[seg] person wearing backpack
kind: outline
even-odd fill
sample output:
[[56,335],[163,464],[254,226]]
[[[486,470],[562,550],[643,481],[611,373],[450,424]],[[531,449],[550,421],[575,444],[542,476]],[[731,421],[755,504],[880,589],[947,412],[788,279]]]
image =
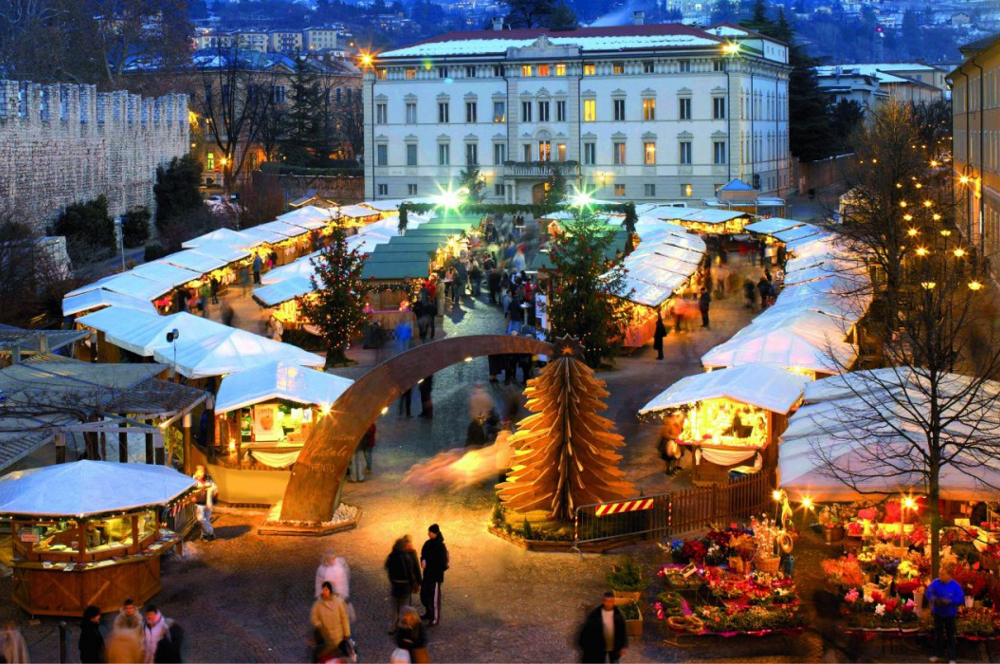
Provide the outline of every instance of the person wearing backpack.
[[444,543],[444,539],[438,524],[432,524],[428,530],[428,539],[422,547],[420,560],[423,571],[423,582],[420,595],[421,600],[426,612],[422,618],[432,625],[438,625],[440,620],[441,602],[441,589],[444,579],[444,573],[449,567],[449,556],[447,548]]

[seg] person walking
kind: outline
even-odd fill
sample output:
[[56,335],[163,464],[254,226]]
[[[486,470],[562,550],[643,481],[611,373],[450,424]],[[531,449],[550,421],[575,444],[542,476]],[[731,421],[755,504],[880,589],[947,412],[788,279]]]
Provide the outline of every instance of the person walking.
[[[366,449],[368,436],[371,431],[371,426],[358,442],[350,462],[349,469],[350,478],[354,482],[362,482],[366,479],[364,471],[365,463],[364,449]],[[372,427],[375,427],[373,422]]]
[[179,626],[172,620],[165,618],[155,605],[150,604],[145,609],[145,624],[143,628],[143,640],[144,660],[145,664],[154,664],[154,662],[180,662],[181,636]]
[[194,500],[196,507],[196,513],[201,529],[201,540],[210,541],[215,539],[214,529],[211,522],[212,511],[214,503],[214,497],[218,490],[216,486],[203,465],[197,465],[193,476],[198,490],[194,494]]
[[374,448],[376,444],[376,425],[374,421],[366,433],[362,445],[362,451],[365,465],[364,474],[371,474],[373,470],[373,458]]
[[757,289],[760,295],[761,311],[765,310],[767,307],[767,301],[770,289],[770,282],[766,277],[762,276],[757,284]]
[[745,301],[745,308],[753,310],[755,305],[755,294],[756,290],[751,278],[744,278],[743,289]]
[[489,299],[489,303],[492,305],[500,305],[501,279],[501,275],[495,266],[489,269],[487,276],[487,283]]
[[664,357],[663,349],[664,341],[667,331],[662,319],[662,317],[658,312],[656,321],[653,346],[657,353],[657,360],[662,360]]
[[101,611],[97,606],[90,605],[85,608],[80,627],[80,634],[78,646],[80,657],[80,662],[84,664],[93,663],[101,663],[105,661],[105,645],[103,636],[100,629]]
[[0,630],[0,655],[8,664],[27,664],[30,660],[26,642],[17,625],[12,621],[8,621],[3,626],[2,630]]
[[479,265],[478,261],[473,261],[468,273],[473,297],[478,299],[481,294],[481,288],[483,276],[483,272]]
[[396,647],[407,652],[410,663],[430,663],[430,659],[427,647],[427,639],[426,630],[416,610],[412,607],[404,607],[401,611],[398,629],[396,635]]
[[203,281],[199,289],[199,298],[198,307],[200,312],[204,315],[208,307],[209,300],[212,295],[210,286],[207,281]]
[[957,656],[956,625],[956,618],[958,611],[964,604],[965,597],[961,585],[952,578],[952,569],[946,565],[941,565],[938,577],[928,585],[925,595],[931,608],[934,624],[934,634],[933,655],[930,659],[931,662],[939,662],[943,645],[946,649],[948,660],[953,664]]
[[220,285],[218,279],[212,275],[210,282],[211,301],[213,305],[219,305],[218,295],[219,287]]
[[254,284],[261,284],[261,271],[263,266],[263,262],[259,254],[257,256],[256,254],[252,263],[253,281]]
[[711,300],[711,296],[707,288],[702,288],[700,293],[699,302],[699,309],[701,314],[702,322],[701,328],[710,329],[709,312]]
[[441,617],[441,589],[444,579],[444,573],[449,567],[449,554],[442,534],[438,524],[432,524],[428,530],[428,539],[422,547],[420,560],[423,571],[423,582],[420,595],[421,601],[427,613],[421,617],[432,625],[438,625]]
[[142,664],[144,660],[141,626],[138,633],[128,630],[112,628],[105,645],[105,656],[107,662],[117,664]]
[[405,417],[409,418],[412,417],[411,411],[412,393],[412,387],[410,387],[400,397],[398,404],[398,415],[403,416],[405,411]]
[[391,606],[392,611],[389,634],[395,634],[399,622],[401,609],[412,604],[412,594],[415,590],[419,590],[422,579],[420,569],[410,537],[406,535],[396,540],[384,564],[390,582],[392,602]]
[[615,604],[614,593],[606,592],[603,597],[602,604],[589,613],[578,637],[578,643],[582,651],[582,662],[587,663],[619,662],[620,658],[627,652],[628,642],[624,617]]
[[323,584],[328,583],[332,586],[334,594],[340,598],[345,604],[351,623],[356,619],[356,612],[350,598],[350,569],[345,559],[341,556],[337,556],[332,550],[324,555],[323,559],[317,569],[315,580],[315,598],[321,597]]
[[433,419],[433,404],[432,400],[433,378],[433,373],[422,380],[419,384],[419,393],[422,407],[419,416],[424,418]]
[[129,598],[125,600],[124,604],[114,619],[112,627],[112,632],[119,631],[133,631],[137,636],[141,637],[143,628],[143,621],[133,600]]
[[350,643],[351,632],[349,616],[344,601],[333,592],[333,585],[329,582],[324,582],[321,587],[321,593],[313,605],[310,615],[310,621],[315,631],[317,638],[316,655],[317,661],[325,661],[339,655],[349,658],[353,653],[353,649]]
[[660,433],[659,452],[666,465],[665,474],[671,476],[677,472],[677,466],[682,454],[681,449],[677,441],[682,432],[683,426],[683,415],[676,413],[665,419]]

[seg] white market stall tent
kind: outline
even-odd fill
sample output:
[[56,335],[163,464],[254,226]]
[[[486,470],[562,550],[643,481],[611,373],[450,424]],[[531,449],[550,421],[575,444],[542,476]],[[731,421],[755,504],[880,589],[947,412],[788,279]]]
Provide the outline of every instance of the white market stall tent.
[[221,382],[216,401],[216,414],[222,414],[268,400],[281,399],[305,405],[314,405],[321,408],[329,408],[354,381],[332,374],[283,362],[269,362],[252,368],[225,376]]
[[219,323],[185,312],[180,312],[165,316],[154,314],[120,311],[114,308],[108,308],[77,319],[77,323],[102,332],[107,342],[143,357],[152,357],[157,350],[172,346],[166,339],[167,333],[175,329],[180,333],[177,342],[178,346],[185,345],[197,340],[204,339],[229,328]]
[[325,363],[324,358],[294,346],[273,340],[242,330],[222,326],[226,331],[185,344],[182,339],[177,345],[175,359],[172,348],[164,348],[154,352],[154,358],[165,364],[175,366],[178,373],[193,379],[214,377],[245,370],[263,363],[279,361],[301,366],[322,367]]
[[777,217],[772,217],[751,223],[744,227],[745,231],[761,234],[772,235],[776,233],[800,227],[806,223],[789,219]]
[[702,364],[709,369],[727,367],[753,363],[763,363],[774,364],[797,371],[806,371],[821,374],[832,374],[854,362],[857,353],[853,346],[840,340],[831,339],[827,334],[787,329],[779,325],[762,324],[746,327],[726,342],[712,349],[702,356]]
[[308,229],[290,224],[279,220],[264,223],[252,228],[276,234],[285,238],[292,238],[297,237],[309,232]]
[[174,265],[161,259],[134,267],[130,272],[135,275],[143,278],[168,284],[173,288],[198,280],[203,276],[201,272],[194,271]]
[[321,208],[314,206],[306,206],[278,216],[276,221],[296,226],[309,230],[317,230],[325,228],[333,221],[334,215],[334,211]]
[[[911,369],[890,368],[841,374],[807,385],[803,405],[792,417],[782,438],[779,464],[781,484],[791,495],[810,498],[817,502],[855,500],[869,493],[894,494],[926,491],[918,460],[910,461],[912,448],[926,446],[925,430],[917,424],[930,412],[926,388],[906,387],[908,383],[924,380]],[[940,470],[941,499],[964,501],[995,500],[1000,482],[1000,460],[982,453],[966,452]],[[957,419],[944,427],[943,440],[963,441],[971,436],[1000,438],[1000,414],[994,408],[974,414],[975,423],[967,423]],[[944,404],[967,389],[969,378],[949,373],[942,382],[939,403]],[[988,381],[975,389],[972,400],[991,399],[1000,391],[1000,383]],[[856,489],[833,476],[829,469],[831,464],[857,485]],[[886,450],[897,452],[890,462],[878,461]],[[872,404],[878,403],[881,415],[872,415]],[[952,409],[952,418],[959,414]]]
[[217,244],[230,246],[248,250],[265,243],[265,240],[255,238],[246,234],[241,231],[237,231],[226,228],[220,228],[183,242],[181,246],[186,249],[190,249]]
[[148,314],[155,315],[157,311],[151,301],[113,291],[98,288],[64,298],[62,304],[63,316],[69,316],[114,306],[124,309],[130,309]]
[[69,292],[64,297],[72,297],[92,290],[103,289],[150,301],[170,291],[172,287],[162,282],[149,280],[130,273],[126,272],[109,276],[92,283]]
[[174,253],[161,259],[166,262],[202,274],[206,274],[225,267],[230,261],[203,253],[191,249]]

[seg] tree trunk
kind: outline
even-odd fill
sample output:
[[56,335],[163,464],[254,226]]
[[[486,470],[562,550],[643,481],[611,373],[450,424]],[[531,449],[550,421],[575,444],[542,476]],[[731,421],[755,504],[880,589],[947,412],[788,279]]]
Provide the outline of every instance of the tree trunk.
[[940,535],[941,525],[939,475],[939,466],[932,460],[930,471],[928,496],[930,515],[931,570],[932,578],[937,578],[940,567]]

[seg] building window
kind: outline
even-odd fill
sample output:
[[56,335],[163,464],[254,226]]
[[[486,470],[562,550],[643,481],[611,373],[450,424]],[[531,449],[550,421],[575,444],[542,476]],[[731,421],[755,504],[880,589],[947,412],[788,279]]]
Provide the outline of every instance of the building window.
[[550,74],[550,69],[549,65],[538,65],[537,75],[540,77],[548,77]]
[[383,124],[387,123],[387,103],[377,103],[376,106],[376,122],[379,124]]
[[557,157],[558,161],[562,162],[566,162],[566,143],[558,143],[557,146]]
[[626,162],[625,146],[626,147],[625,142],[619,141],[613,141],[613,165],[624,165]]
[[548,122],[550,117],[550,106],[549,102],[538,102],[538,122]]
[[679,98],[679,120],[691,120],[691,98]]
[[493,104],[493,122],[498,123],[504,123],[506,119],[505,102],[501,101],[495,101]]
[[405,73],[405,79],[410,80],[415,79],[416,75],[416,68],[406,68]]
[[493,161],[494,165],[502,165],[506,160],[506,145],[502,143],[495,143],[493,146]]
[[620,62],[615,62],[612,69],[614,75],[619,75],[624,74],[624,64]]
[[690,141],[681,141],[679,144],[679,163],[682,165],[692,165],[692,145]]
[[650,121],[655,120],[656,101],[655,98],[643,99],[642,105],[643,111],[643,119],[646,121]]
[[342,98],[343,92],[342,88],[338,87],[335,90],[335,102],[338,104],[342,103]]
[[584,161],[585,165],[596,165],[596,144],[593,142],[587,142],[583,144],[584,150]]
[[494,184],[494,190],[495,196],[500,197],[505,197],[506,193],[505,186],[504,184]]
[[655,66],[653,61],[643,61],[643,73],[650,74],[654,73],[654,68]]
[[493,65],[493,77],[503,77],[505,74],[505,70],[503,65]]
[[687,197],[691,197],[693,194],[693,188],[691,184],[681,184],[680,187],[681,192],[681,196]]
[[532,162],[532,148],[531,144],[524,144],[523,147],[523,162]]
[[418,193],[418,185],[414,183],[407,184],[407,191],[409,196],[416,196]]
[[595,75],[596,71],[596,65],[591,63],[592,64],[584,64],[583,70],[585,76],[591,76]]
[[592,122],[596,121],[596,99],[584,99],[584,122]]
[[449,123],[449,115],[450,117],[449,108],[449,104],[446,102],[439,102],[438,106],[439,110],[439,118],[438,122],[444,124]]
[[377,185],[377,196],[388,196],[388,185],[383,183]]
[[532,106],[531,102],[524,101],[526,102],[522,102],[522,113],[521,122],[532,122]]
[[566,64],[555,64],[555,76],[566,76]]
[[376,165],[381,166],[386,166],[388,159],[387,160],[388,146],[385,144],[379,144],[377,147],[377,156]]
[[566,122],[566,101],[556,101],[556,108],[557,122]]
[[655,142],[644,142],[644,165],[655,165],[656,161],[655,155],[656,153],[656,149]]
[[691,72],[691,62],[687,60],[679,61],[679,71],[683,73],[687,73]]
[[444,66],[437,67],[438,77],[439,78],[443,79],[448,78],[448,67]]
[[538,157],[539,161],[551,161],[551,145],[549,141],[539,141],[538,148]]
[[625,121],[625,99],[613,99],[614,117],[614,121]]
[[644,197],[655,197],[656,195],[655,184],[644,184]]
[[475,66],[466,66],[465,71],[465,76],[468,78],[472,78],[476,77],[476,70]]
[[477,123],[477,102],[466,102],[466,123]]
[[407,162],[407,166],[417,166],[417,144],[409,144],[406,146]]
[[725,69],[723,60],[713,60],[713,71],[719,72]]
[[439,165],[444,166],[450,165],[450,145],[446,143],[438,144],[438,161]]
[[206,152],[206,170],[215,172],[215,156],[214,152]]
[[522,65],[521,72],[522,77],[528,77],[532,76],[532,65]]
[[726,157],[726,143],[722,141],[713,141],[713,164],[725,164],[727,160]]
[[417,106],[415,102],[407,102],[406,105],[406,124],[415,124],[417,121]]
[[625,184],[614,184],[614,197],[626,197]]
[[478,165],[478,144],[474,143],[466,143],[466,165],[471,166]]
[[726,119],[726,99],[721,97],[713,98],[713,118],[718,120],[719,119]]
[[[272,90],[272,101],[277,104],[285,103],[286,99],[286,91],[284,85],[275,85]],[[224,100],[228,95],[228,86],[222,86],[222,95]]]

